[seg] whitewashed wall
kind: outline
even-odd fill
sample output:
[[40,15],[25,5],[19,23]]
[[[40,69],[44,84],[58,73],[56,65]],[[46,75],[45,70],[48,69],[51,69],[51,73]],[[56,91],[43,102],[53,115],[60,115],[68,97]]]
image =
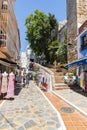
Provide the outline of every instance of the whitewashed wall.
[[54,80],[54,73],[47,68],[42,66],[38,64],[36,64],[39,68],[39,72],[43,74],[43,75],[47,80],[46,84],[47,82],[47,89],[48,91],[52,91],[54,89],[54,85],[55,81]]

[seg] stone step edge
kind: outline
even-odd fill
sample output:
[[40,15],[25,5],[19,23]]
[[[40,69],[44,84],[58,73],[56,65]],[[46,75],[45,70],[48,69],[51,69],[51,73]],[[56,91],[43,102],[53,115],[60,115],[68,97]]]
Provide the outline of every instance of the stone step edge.
[[61,83],[55,83],[55,86],[67,86],[67,84]]
[[54,77],[64,77],[64,75],[62,75],[54,74]]
[[55,86],[55,89],[62,88],[71,88],[68,86]]
[[70,89],[69,87],[55,87],[55,90],[59,90]]

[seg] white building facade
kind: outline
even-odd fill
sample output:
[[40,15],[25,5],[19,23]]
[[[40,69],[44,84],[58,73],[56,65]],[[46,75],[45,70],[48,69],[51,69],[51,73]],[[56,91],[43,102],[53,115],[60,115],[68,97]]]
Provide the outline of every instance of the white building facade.
[[27,66],[27,57],[26,52],[21,52],[21,57],[20,55],[21,59],[20,58],[21,62],[21,68],[25,68],[26,70]]

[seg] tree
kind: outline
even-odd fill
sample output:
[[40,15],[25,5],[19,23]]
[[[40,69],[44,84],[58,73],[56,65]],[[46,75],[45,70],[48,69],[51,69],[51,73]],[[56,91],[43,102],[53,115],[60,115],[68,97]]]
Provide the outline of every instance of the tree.
[[[54,41],[57,40],[57,32],[58,32],[58,23],[55,17],[56,16],[50,13],[49,13],[48,18],[49,19],[49,23],[50,23],[51,41]],[[53,34],[52,34],[53,31]],[[52,36],[53,35],[53,36]]]
[[56,60],[55,59],[57,60],[57,54],[56,53],[58,49],[59,43],[60,42],[56,40],[56,41],[51,42],[48,47],[49,52],[50,56],[50,63],[52,63]]
[[63,63],[67,63],[67,36],[66,31],[64,35],[65,39],[64,37],[64,43],[59,42],[58,48],[56,52],[58,62]]
[[26,35],[28,42],[29,40],[30,46],[36,54],[37,55],[41,55],[44,51],[47,46],[48,40],[49,42],[50,29],[50,25],[48,19],[48,17],[41,11],[36,10],[35,9],[34,14],[29,15],[26,19],[25,26],[26,24],[27,30]]
[[56,20],[54,15],[50,14],[49,15],[48,17],[44,12],[37,10],[36,11],[35,9],[34,14],[30,14],[26,19],[25,21],[25,25],[27,29],[26,35],[26,39],[29,41],[30,45],[30,46],[37,56],[39,56],[43,54],[44,54],[47,61],[49,61],[49,53],[48,46],[51,41],[51,31],[56,28],[57,24],[57,20]]
[[50,43],[48,47],[49,52],[50,56],[50,62],[53,63],[55,61],[61,63],[66,63],[67,61],[67,36],[65,31],[64,38],[65,36],[64,41],[62,44],[61,42],[57,40]]

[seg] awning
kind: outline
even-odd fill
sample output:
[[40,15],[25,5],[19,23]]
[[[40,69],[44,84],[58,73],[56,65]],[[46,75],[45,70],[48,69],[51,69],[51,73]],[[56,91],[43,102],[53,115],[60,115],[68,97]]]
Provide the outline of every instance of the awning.
[[10,64],[1,60],[0,59],[0,64],[4,65],[5,66],[10,66]]
[[9,51],[5,48],[0,48],[0,64],[4,65],[4,66],[17,67],[17,63],[13,60],[15,59],[12,59],[8,52]]
[[7,58],[5,54],[3,54],[0,50],[0,59],[5,58]]
[[83,64],[87,64],[87,58],[83,59],[77,60],[73,62],[66,65],[65,68],[67,69],[74,66],[78,66]]
[[13,56],[10,52],[7,47],[0,47],[0,51],[8,57],[12,58]]
[[9,61],[5,59],[1,59],[0,61],[0,65],[1,64],[5,66],[16,67],[17,67],[17,64],[16,63],[9,60]]
[[16,65],[18,64],[10,59],[1,59],[4,61],[12,65]]

